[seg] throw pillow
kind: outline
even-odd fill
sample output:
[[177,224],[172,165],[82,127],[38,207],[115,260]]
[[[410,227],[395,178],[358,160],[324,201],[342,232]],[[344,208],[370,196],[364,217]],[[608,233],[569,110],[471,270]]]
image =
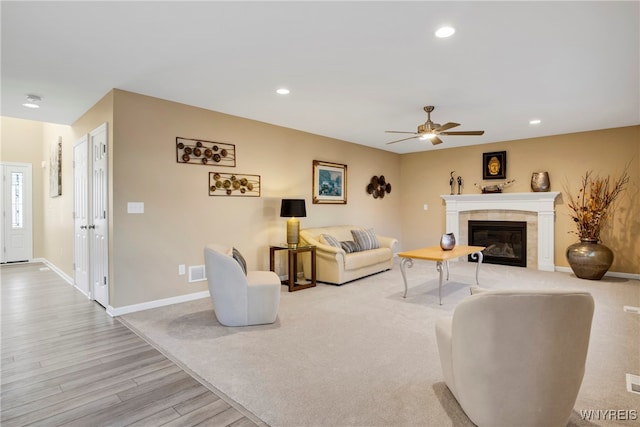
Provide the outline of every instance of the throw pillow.
[[380,248],[377,238],[372,228],[367,230],[351,230],[351,233],[356,243],[361,251],[362,251]]
[[340,242],[342,249],[347,253],[359,252],[359,248],[355,241],[343,241],[341,242]]
[[323,233],[320,237],[320,242],[328,245],[333,247],[340,248],[341,246],[340,242],[334,237],[330,235],[324,234]]
[[243,271],[246,276],[247,273],[247,269],[246,262],[244,258],[240,252],[234,247],[233,249],[232,247],[232,256],[239,264]]

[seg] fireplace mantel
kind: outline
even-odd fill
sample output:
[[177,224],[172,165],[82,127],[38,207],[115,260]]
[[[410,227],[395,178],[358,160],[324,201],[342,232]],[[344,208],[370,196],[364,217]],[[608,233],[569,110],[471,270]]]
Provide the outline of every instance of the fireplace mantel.
[[446,232],[459,236],[459,212],[485,210],[504,210],[534,212],[538,213],[538,270],[555,271],[554,256],[554,232],[555,200],[560,192],[530,192],[528,193],[498,193],[463,195],[444,195],[440,197],[446,201]]

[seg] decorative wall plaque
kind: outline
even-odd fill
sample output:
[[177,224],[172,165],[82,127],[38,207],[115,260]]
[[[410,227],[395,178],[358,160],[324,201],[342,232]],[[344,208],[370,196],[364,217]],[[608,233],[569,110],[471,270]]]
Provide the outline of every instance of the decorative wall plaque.
[[178,163],[184,163],[204,165],[234,167],[236,166],[236,154],[235,145],[231,144],[201,140],[191,139],[176,137],[176,156]]
[[209,172],[209,196],[235,196],[260,197],[260,175],[254,175],[233,173]]
[[373,176],[370,181],[367,185],[366,189],[367,193],[372,195],[375,198],[384,198],[385,193],[391,193],[391,184],[386,181],[384,174],[379,176]]

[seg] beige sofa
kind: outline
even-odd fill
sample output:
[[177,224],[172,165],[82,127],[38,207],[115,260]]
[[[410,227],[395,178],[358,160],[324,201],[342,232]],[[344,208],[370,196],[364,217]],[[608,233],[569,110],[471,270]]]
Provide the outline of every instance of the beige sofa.
[[[337,247],[327,244],[326,236],[330,236],[340,242],[351,242],[355,240],[351,231],[356,230],[366,231],[366,227],[347,225],[301,229],[300,234],[300,244],[305,245],[316,245],[317,281],[339,285],[373,274],[390,269],[393,265],[393,257],[398,249],[398,242],[395,238],[380,236],[373,231],[379,248],[358,251],[349,253],[341,247]],[[303,257],[303,266],[306,277],[311,277],[311,266],[310,257]]]

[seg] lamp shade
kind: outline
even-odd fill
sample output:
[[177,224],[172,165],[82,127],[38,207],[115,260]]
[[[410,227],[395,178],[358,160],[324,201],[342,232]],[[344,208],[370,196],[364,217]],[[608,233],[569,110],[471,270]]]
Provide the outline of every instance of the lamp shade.
[[282,199],[280,217],[306,217],[305,199]]

